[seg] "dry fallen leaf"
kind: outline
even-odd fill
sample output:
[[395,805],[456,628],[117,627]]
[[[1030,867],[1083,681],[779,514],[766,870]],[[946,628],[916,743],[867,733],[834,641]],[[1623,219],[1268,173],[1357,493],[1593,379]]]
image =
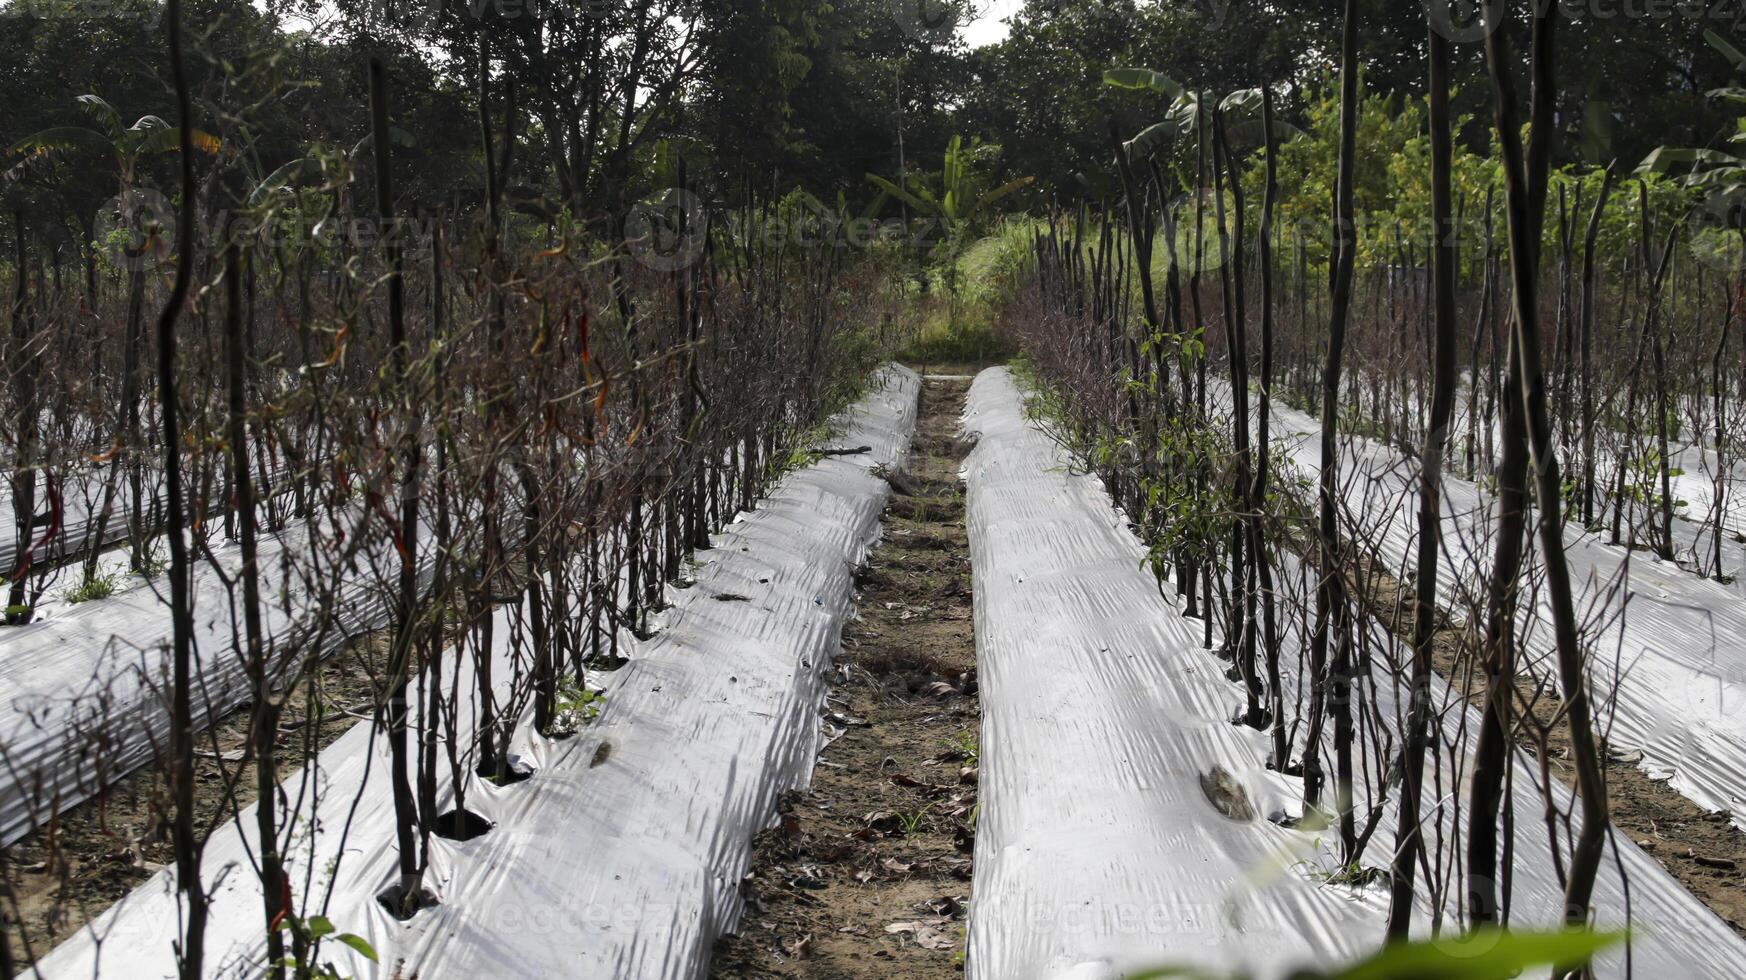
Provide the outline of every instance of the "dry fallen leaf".
[[800,867],[797,874],[786,882],[791,888],[817,890],[827,888],[828,884],[820,875],[817,867],[809,865]]
[[906,921],[888,924],[885,928],[887,934],[908,934],[917,945],[925,949],[944,950],[955,948],[956,942],[931,923],[920,921]]
[[960,897],[952,896],[945,896],[919,904],[918,908],[931,911],[945,918],[956,918],[962,915],[964,911],[963,901]]

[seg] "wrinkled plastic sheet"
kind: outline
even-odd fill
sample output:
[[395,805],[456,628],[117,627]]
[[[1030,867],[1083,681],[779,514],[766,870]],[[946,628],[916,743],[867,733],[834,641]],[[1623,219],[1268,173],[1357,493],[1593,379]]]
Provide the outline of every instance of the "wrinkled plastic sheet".
[[[966,966],[970,978],[1103,978],[1165,963],[1278,978],[1294,969],[1348,961],[1380,947],[1387,915],[1387,886],[1352,887],[1327,880],[1340,870],[1336,836],[1281,827],[1275,820],[1301,815],[1302,781],[1267,769],[1268,735],[1230,722],[1243,701],[1240,687],[1223,676],[1224,664],[1201,646],[1202,623],[1181,616],[1176,598],[1141,565],[1146,553],[1095,477],[1081,474],[1055,440],[1024,419],[1020,392],[1004,368],[983,373],[972,387],[964,429],[980,437],[965,466],[982,710],[981,799]],[[1617,868],[1625,869],[1638,935],[1630,951],[1635,976],[1730,977],[1746,976],[1746,944],[1633,844],[1615,835],[1595,891],[1601,926],[1619,924],[1626,904]],[[1514,924],[1552,926],[1562,913],[1561,889],[1542,835],[1520,829],[1512,885]],[[1477,728],[1477,715],[1439,681],[1430,766],[1447,774]],[[1526,759],[1515,759],[1516,827],[1538,827],[1542,803]],[[1370,682],[1382,719],[1396,719],[1405,701],[1379,657]],[[1385,867],[1395,834],[1393,802],[1385,805],[1365,863]],[[1211,802],[1230,797],[1220,786],[1240,788],[1254,818],[1233,820]],[[1432,910],[1421,875],[1415,932],[1429,934]],[[1625,976],[1623,952],[1597,963],[1603,976]],[[1427,787],[1427,835],[1434,832],[1436,787]],[[1453,842],[1460,830],[1445,807],[1441,831]],[[1279,570],[1282,582],[1298,571],[1288,559]],[[1555,802],[1568,806],[1568,792],[1556,786]],[[1286,690],[1299,683],[1287,663]]]
[[[169,733],[167,695],[172,664],[167,582],[124,575],[125,589],[105,599],[79,603],[47,602],[29,625],[0,629],[0,810],[0,844],[11,844],[54,815],[99,793],[106,785],[153,759]],[[362,632],[385,625],[392,611],[392,573],[370,570],[394,568],[387,555],[360,553],[353,561],[318,572],[340,582],[333,620],[321,614],[303,576],[312,572],[306,531],[300,522],[260,540],[257,553],[261,577],[262,627],[278,657],[325,657]],[[245,702],[250,693],[245,662],[236,655],[231,589],[242,564],[240,546],[221,542],[211,548],[212,561],[195,561],[191,575],[195,655],[200,687],[192,702],[197,727]]]
[[[332,942],[322,949],[343,975],[363,977],[698,977],[705,973],[714,939],[737,924],[751,837],[771,822],[779,794],[808,784],[817,750],[828,671],[851,607],[853,571],[875,543],[888,486],[878,468],[901,466],[915,425],[919,378],[893,366],[876,374],[872,392],[844,415],[836,446],[871,446],[868,453],[828,457],[785,478],[768,498],[712,538],[691,587],[674,591],[655,638],[632,649],[625,667],[589,679],[606,693],[600,716],[568,740],[544,739],[524,720],[512,744],[512,763],[535,769],[532,779],[505,787],[469,776],[466,807],[496,824],[490,832],[465,843],[434,838],[426,882],[443,903],[402,924],[376,903],[375,895],[397,879],[387,750],[370,725],[358,725],[319,755],[313,782],[325,788],[313,814],[320,829],[299,840],[289,855],[297,881],[311,871],[318,890],[332,889],[324,912],[339,930],[363,936],[380,954],[375,964]],[[169,941],[179,933],[173,872],[166,868],[40,962],[45,977],[171,977],[177,973]],[[265,949],[258,886],[248,858],[254,832],[252,806],[213,835],[203,864],[208,881],[229,868],[213,895],[208,975],[255,976]],[[496,678],[527,653],[511,646],[515,609],[499,608],[494,633]],[[471,739],[472,709],[460,705],[458,738]],[[471,691],[472,672],[461,665],[460,690]]]
[[[1670,448],[1671,488],[1676,505],[1671,526],[1675,562],[1694,575],[1713,576],[1718,552],[1727,587],[1746,598],[1746,538],[1740,537],[1746,529],[1746,487],[1742,487],[1741,466],[1733,466],[1723,489],[1724,503],[1719,512],[1716,506],[1715,472],[1719,468],[1714,451],[1692,444],[1681,448]],[[1615,455],[1597,451],[1595,512],[1597,520],[1610,521],[1611,505],[1617,472]],[[1621,524],[1621,534],[1643,544],[1655,534],[1654,525],[1659,525],[1659,511],[1637,503],[1624,511],[1632,516]]]
[[[1652,557],[1648,551],[1631,552],[1567,522],[1565,542],[1578,612],[1591,627],[1589,667],[1597,698],[1614,702],[1601,712],[1612,750],[1640,754],[1639,768],[1707,810],[1729,813],[1735,827],[1746,831],[1746,681],[1746,597],[1736,589]],[[1367,437],[1342,435],[1341,494],[1360,524],[1353,532],[1392,570],[1414,567],[1418,466],[1394,449]],[[1475,483],[1445,475],[1440,563],[1445,588],[1464,594],[1461,608],[1482,608],[1483,596],[1474,590],[1492,561],[1495,498]],[[1320,423],[1301,412],[1275,404],[1275,452],[1312,480],[1320,473]],[[1550,600],[1542,588],[1518,612],[1525,670],[1556,678]]]
[[[39,552],[33,553],[33,560],[55,559],[82,546],[103,547],[127,538],[130,493],[123,478],[110,516],[99,529],[94,509],[100,509],[101,482],[81,475],[72,487],[58,488],[62,494],[59,534],[54,541],[45,543]],[[6,515],[6,531],[0,541],[0,568],[13,570],[19,550],[12,496],[8,487],[0,490],[0,514]],[[39,480],[35,496],[35,514],[40,517],[50,512],[46,489]],[[33,528],[31,545],[36,544],[47,527]]]
[[[1707,559],[1714,544],[1701,525],[1718,518],[1725,531],[1723,545],[1725,568],[1738,569],[1743,561],[1733,535],[1746,532],[1746,462],[1731,452],[1725,466],[1715,451],[1713,405],[1707,397],[1699,407],[1690,396],[1681,396],[1669,411],[1676,416],[1676,430],[1668,434],[1668,457],[1675,518],[1685,518],[1685,529],[1675,523],[1675,543],[1692,550],[1689,557]],[[1618,445],[1608,445],[1622,439],[1623,433],[1606,429],[1603,422],[1596,443],[1597,510],[1601,509],[1616,480]],[[1455,394],[1449,437],[1459,456],[1465,452],[1473,394],[1464,372]],[[1428,417],[1428,389],[1399,392],[1407,407],[1406,420],[1415,432],[1422,431]],[[1350,370],[1352,386],[1373,390],[1387,380],[1361,368]],[[1732,399],[1723,407],[1730,426],[1746,412],[1746,404]],[[1502,438],[1501,425],[1496,418],[1480,424],[1489,428],[1493,447]],[[1724,479],[1723,504],[1718,514],[1715,483],[1719,474]],[[1475,430],[1476,452],[1483,453],[1486,436]],[[1635,507],[1639,524],[1647,515],[1641,501]],[[1640,431],[1636,438],[1646,441],[1654,437],[1652,431]],[[1692,423],[1702,417],[1701,427]]]
[[[64,562],[91,549],[101,549],[128,539],[133,495],[125,472],[113,472],[106,466],[60,475],[57,489],[60,499],[59,531],[51,541],[40,541],[48,527],[39,525],[32,533],[33,561],[39,565],[45,561]],[[14,527],[10,484],[0,484],[0,514],[6,515],[7,529],[0,537],[0,569],[13,570],[19,544]],[[277,468],[265,474],[265,484],[257,472],[256,494],[284,495],[292,488],[285,468]],[[35,514],[41,519],[51,513],[47,482],[39,475],[35,493]],[[160,515],[167,505],[160,485],[147,485],[146,514]],[[108,518],[99,522],[106,485],[113,478],[115,495]],[[147,477],[148,484],[155,481],[155,474]],[[261,507],[271,506],[265,499]]]

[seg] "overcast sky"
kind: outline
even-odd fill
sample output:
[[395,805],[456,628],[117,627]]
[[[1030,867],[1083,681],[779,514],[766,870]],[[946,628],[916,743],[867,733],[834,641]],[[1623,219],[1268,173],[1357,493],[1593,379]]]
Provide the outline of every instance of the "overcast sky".
[[1004,40],[1009,30],[1003,20],[1018,10],[1022,5],[1022,0],[979,0],[974,6],[980,14],[976,19],[960,28],[961,32],[971,47],[979,47]]
[[[1008,35],[1008,27],[1003,21],[1023,7],[1023,0],[973,0],[969,7],[976,13],[968,22],[959,25],[959,31],[970,46],[975,48],[999,42]],[[310,29],[311,23],[305,18],[293,13],[282,14],[286,30]],[[255,0],[255,5],[261,9],[267,6],[264,0]],[[5,7],[10,0],[0,0],[0,7]],[[332,7],[324,7],[324,13],[332,13]]]

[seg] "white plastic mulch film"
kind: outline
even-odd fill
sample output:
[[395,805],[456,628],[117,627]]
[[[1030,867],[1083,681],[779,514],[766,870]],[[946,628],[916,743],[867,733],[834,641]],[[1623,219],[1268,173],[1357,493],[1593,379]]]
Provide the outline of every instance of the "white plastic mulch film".
[[[49,541],[37,536],[30,553],[34,565],[62,561],[127,540],[130,517],[135,509],[130,481],[122,478],[110,463],[62,474],[51,498],[48,485],[37,485],[34,510],[39,519],[58,519],[58,532]],[[142,480],[141,508],[147,516],[161,514],[167,505],[159,474],[149,474]],[[260,461],[265,485],[275,496],[288,493],[287,470],[264,459]],[[14,568],[20,545],[14,535],[0,540],[0,568]],[[0,486],[0,512],[10,512],[14,506],[10,482]],[[108,509],[105,517],[104,502],[107,497]]]
[[[967,956],[967,974],[975,980],[1092,980],[1165,964],[1280,978],[1294,969],[1348,962],[1380,947],[1389,903],[1385,883],[1357,886],[1329,881],[1339,868],[1337,834],[1287,829],[1273,819],[1301,814],[1301,780],[1267,770],[1268,734],[1230,723],[1243,695],[1202,641],[1202,623],[1185,618],[1142,563],[1146,553],[1095,477],[1077,471],[1065,450],[1023,414],[1023,394],[1005,368],[981,374],[972,388],[964,427],[979,439],[965,466],[982,710],[981,797]],[[1746,943],[1628,840],[1614,835],[1594,898],[1601,928],[1622,925],[1627,902],[1619,871],[1627,877],[1635,938],[1628,951],[1630,975],[1652,977],[1746,977]],[[1562,915],[1562,892],[1544,836],[1520,830],[1513,863],[1513,925],[1552,927]],[[1465,756],[1478,716],[1440,682],[1430,764],[1447,773]],[[1528,760],[1516,759],[1516,826],[1538,828],[1543,807]],[[1395,835],[1393,805],[1384,805],[1364,863],[1385,868]],[[1381,722],[1396,718],[1401,701],[1378,657],[1371,680]],[[1627,976],[1627,953],[1620,949],[1596,963],[1601,976]],[[1421,876],[1415,933],[1429,935],[1432,911]],[[1444,897],[1443,923],[1455,921],[1455,896]],[[1440,831],[1451,842],[1461,830],[1445,818]],[[1281,581],[1299,574],[1294,564],[1282,561]],[[1437,802],[1427,787],[1427,821]],[[1288,669],[1287,690],[1300,680]]]
[[[130,587],[104,599],[72,604],[63,600],[42,604],[31,624],[0,630],[0,846],[11,844],[61,811],[97,795],[111,782],[151,760],[170,732],[166,704],[172,663],[166,583],[129,577]],[[262,539],[258,552],[262,595],[278,599],[262,603],[262,631],[281,648],[328,656],[356,634],[386,625],[392,605],[392,577],[369,570],[393,568],[385,554],[367,552],[343,562],[315,562],[316,572],[295,568],[289,557],[311,554],[306,524],[299,522]],[[224,541],[211,547],[212,561],[196,561],[191,576],[199,690],[192,703],[197,727],[241,705],[251,696],[245,660],[231,653],[235,627],[229,589],[243,563],[239,544]],[[339,582],[339,614],[330,622],[298,577],[304,574],[333,575]]]
[[[374,897],[397,878],[387,751],[368,724],[360,724],[324,751],[316,764],[315,832],[299,837],[290,854],[293,877],[314,896],[303,908],[368,941],[379,954],[375,964],[330,940],[321,951],[342,975],[365,977],[672,977],[703,976],[715,938],[737,923],[751,837],[772,819],[778,794],[808,783],[820,741],[820,707],[843,623],[850,614],[853,571],[873,546],[889,487],[876,468],[901,466],[915,426],[919,377],[896,365],[876,374],[871,393],[843,416],[833,446],[872,448],[866,453],[829,456],[786,477],[769,497],[713,538],[714,548],[699,554],[696,584],[675,592],[657,637],[632,649],[629,664],[601,678],[605,702],[597,719],[567,741],[546,740],[522,725],[511,753],[536,770],[531,780],[503,787],[472,777],[465,805],[496,824],[490,832],[465,843],[436,838],[426,882],[442,903],[400,923]],[[164,870],[39,962],[48,977],[172,977],[176,972],[171,942],[179,933],[173,873]],[[252,806],[212,835],[202,873],[214,893],[207,959],[213,976],[256,976],[265,947],[258,883],[248,857],[254,831]],[[496,678],[508,676],[510,612],[498,611]],[[463,704],[461,740],[473,712]],[[458,689],[469,690],[471,673],[463,669]]]
[[[1647,549],[1635,552],[1567,524],[1565,540],[1579,612],[1591,627],[1590,671],[1613,750],[1635,754],[1640,768],[1706,809],[1729,813],[1735,827],[1746,831],[1746,657],[1746,596],[1734,588],[1654,558]],[[1343,436],[1341,485],[1344,504],[1355,517],[1354,531],[1390,570],[1414,567],[1417,470],[1398,450],[1363,436]],[[1445,476],[1441,575],[1463,608],[1476,608],[1484,599],[1474,588],[1491,562],[1493,496],[1474,482]],[[1320,423],[1304,413],[1276,404],[1273,426],[1276,453],[1313,481],[1320,470]],[[1536,588],[1518,616],[1526,670],[1555,678],[1549,595]]]

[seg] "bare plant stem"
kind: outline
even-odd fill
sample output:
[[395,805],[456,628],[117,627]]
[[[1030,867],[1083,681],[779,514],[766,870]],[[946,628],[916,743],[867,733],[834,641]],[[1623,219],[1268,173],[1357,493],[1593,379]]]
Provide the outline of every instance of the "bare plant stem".
[[192,136],[192,110],[182,48],[180,0],[166,0],[165,23],[179,123],[180,200],[178,210],[177,259],[171,292],[157,323],[157,367],[166,492],[165,530],[168,547],[173,659],[169,772],[174,812],[172,826],[178,892],[183,903],[183,932],[177,952],[182,980],[199,980],[203,975],[204,944],[209,901],[199,876],[203,844],[195,829],[195,738],[192,704],[195,687],[192,612],[190,604],[190,559],[184,534],[187,511],[184,501],[176,362],[176,326],[188,293],[195,242],[195,189]]
[[1449,40],[1434,27],[1429,32],[1429,121],[1434,242],[1432,249],[1432,304],[1435,341],[1432,407],[1420,454],[1420,498],[1416,569],[1411,696],[1402,752],[1402,784],[1398,804],[1397,835],[1391,871],[1391,906],[1387,932],[1391,941],[1406,939],[1410,928],[1415,890],[1414,873],[1424,846],[1420,814],[1431,709],[1433,649],[1437,610],[1442,470],[1456,387],[1456,274],[1459,258],[1451,201],[1452,146],[1448,72]]
[[[1578,925],[1586,923],[1594,884],[1610,828],[1605,781],[1595,735],[1569,568],[1565,559],[1559,466],[1548,414],[1542,365],[1537,300],[1539,245],[1554,130],[1556,5],[1548,5],[1536,12],[1532,33],[1532,95],[1531,134],[1524,158],[1506,29],[1491,32],[1485,49],[1496,102],[1496,123],[1505,170],[1515,311],[1515,357],[1522,365],[1512,397],[1523,405],[1539,503],[1539,532],[1566,715],[1568,719],[1581,820],[1571,858],[1565,892],[1565,921]],[[1580,964],[1561,964],[1555,974],[1562,976],[1580,969]]]
[[[1352,810],[1352,725],[1350,703],[1350,642],[1344,572],[1345,562],[1338,525],[1337,502],[1339,471],[1338,433],[1340,384],[1357,249],[1354,203],[1358,78],[1357,61],[1357,0],[1345,0],[1343,16],[1341,82],[1341,130],[1335,206],[1334,247],[1328,345],[1322,385],[1321,465],[1319,488],[1319,543],[1318,582],[1311,648],[1311,670],[1322,688],[1311,695],[1333,715],[1336,759],[1336,799],[1344,857],[1350,862],[1358,842]],[[1319,805],[1323,777],[1318,759],[1321,719],[1313,705],[1304,765],[1307,804]]]
[[393,210],[391,159],[385,69],[379,57],[370,58],[370,85],[377,210],[385,229],[384,243],[389,269],[387,278],[391,396],[408,419],[400,438],[398,535],[395,543],[400,559],[395,629],[387,674],[386,730],[391,757],[391,781],[394,800],[400,878],[398,915],[408,916],[419,907],[423,861],[418,845],[419,814],[411,782],[407,692],[411,662],[418,646],[419,610],[417,556],[418,543],[420,447],[418,422],[422,411],[411,393],[405,323],[402,250]]

